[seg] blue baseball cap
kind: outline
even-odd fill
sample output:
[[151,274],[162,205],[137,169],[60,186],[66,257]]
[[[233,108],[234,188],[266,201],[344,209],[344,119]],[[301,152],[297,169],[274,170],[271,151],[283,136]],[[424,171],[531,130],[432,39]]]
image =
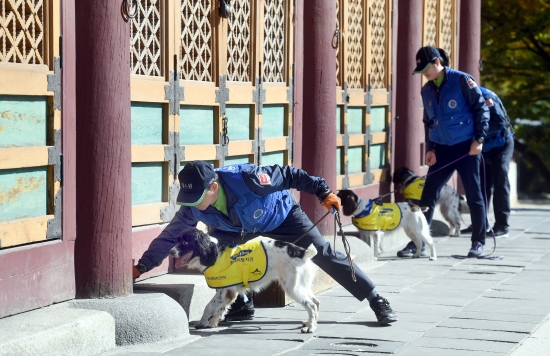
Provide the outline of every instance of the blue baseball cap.
[[440,53],[438,49],[434,47],[430,46],[424,46],[426,47],[421,47],[418,51],[416,55],[416,67],[412,74],[417,74],[424,73],[428,68],[429,64],[433,62],[436,58],[440,58]]
[[180,185],[180,190],[177,199],[177,204],[187,206],[195,206],[201,203],[204,198],[209,187],[216,180],[216,174],[213,167],[207,162],[198,160],[186,164],[183,169],[179,172],[178,177]]

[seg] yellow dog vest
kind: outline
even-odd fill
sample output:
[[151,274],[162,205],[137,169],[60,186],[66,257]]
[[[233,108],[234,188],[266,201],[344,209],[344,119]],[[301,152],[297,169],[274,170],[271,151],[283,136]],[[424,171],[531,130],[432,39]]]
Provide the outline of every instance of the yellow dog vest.
[[401,212],[399,206],[394,203],[384,203],[380,205],[372,202],[372,210],[368,215],[358,218],[353,217],[352,220],[353,225],[362,230],[375,231],[380,230],[384,231],[393,230],[399,225],[401,218]]
[[207,283],[210,288],[222,288],[242,284],[247,289],[248,283],[258,281],[265,275],[267,267],[267,259],[265,249],[261,241],[254,241],[233,247],[228,247],[219,257],[215,264],[209,267],[203,272]]
[[406,186],[403,190],[403,192],[405,199],[409,199],[420,200],[421,198],[425,183],[425,179],[420,178],[416,178],[412,183]]

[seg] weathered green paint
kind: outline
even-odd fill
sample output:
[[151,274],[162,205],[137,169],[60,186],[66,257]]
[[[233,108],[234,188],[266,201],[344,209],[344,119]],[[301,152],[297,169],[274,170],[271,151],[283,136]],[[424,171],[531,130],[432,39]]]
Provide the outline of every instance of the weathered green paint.
[[4,222],[22,218],[29,218],[47,215],[47,167],[34,167],[21,169],[0,170],[0,222]]
[[348,174],[356,173],[360,173],[363,172],[363,162],[364,158],[363,153],[363,147],[359,146],[357,147],[349,147],[348,150]]
[[360,107],[348,107],[348,133],[351,134],[359,134],[363,133],[363,109]]
[[337,147],[336,151],[336,175],[340,175],[345,173],[343,168],[342,165],[342,147]]
[[19,147],[32,146],[45,146],[47,137],[47,122],[48,114],[46,97],[32,96],[16,96],[0,95],[0,147],[6,147],[15,146]]
[[214,124],[215,120],[214,113],[214,108],[209,106],[192,106],[182,105],[180,108],[180,145],[205,144],[214,144]]
[[336,132],[340,134],[344,134],[344,132],[341,121],[341,106],[337,106],[336,109]]
[[280,151],[276,152],[274,152],[266,153],[262,154],[262,165],[265,166],[273,165],[277,164],[281,166],[285,166],[286,165],[284,161],[284,152]]
[[162,163],[148,163],[132,163],[132,205],[138,205],[162,202],[163,180],[163,170]]
[[250,115],[250,106],[246,105],[228,105],[226,108],[226,116],[228,119],[228,135],[231,141],[244,140],[250,140],[250,128],[251,124]]
[[371,110],[371,126],[370,124],[371,133],[378,132],[382,132],[386,130],[386,107],[372,107]]
[[131,145],[145,145],[162,144],[162,137],[163,119],[162,104],[137,102],[132,102],[131,107]]
[[370,148],[370,168],[373,169],[380,169],[385,167],[385,144],[379,144],[375,145],[371,145]]
[[285,136],[284,131],[285,116],[285,112],[284,105],[264,105],[262,113],[262,138],[268,138]]
[[242,156],[238,156],[226,157],[225,160],[224,164],[226,165],[242,163],[248,163],[249,161],[249,156],[247,155],[240,155]]

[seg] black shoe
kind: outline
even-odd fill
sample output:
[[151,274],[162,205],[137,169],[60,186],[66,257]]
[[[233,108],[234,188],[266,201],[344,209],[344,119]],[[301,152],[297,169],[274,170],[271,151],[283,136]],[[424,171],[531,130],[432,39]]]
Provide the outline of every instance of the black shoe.
[[488,237],[492,237],[494,232],[495,239],[496,238],[502,238],[509,237],[509,233],[508,228],[493,228],[493,233],[489,230],[486,235]]
[[473,242],[470,250],[467,256],[469,258],[476,258],[482,255],[484,250],[484,247],[480,242],[476,241],[474,242]]
[[[397,256],[400,257],[414,257],[412,256],[416,254],[417,248],[416,250],[416,246],[413,241],[410,241],[404,249],[397,252]],[[422,248],[420,253],[420,257],[426,257],[429,255],[428,254],[425,249],[425,245],[423,243]]]
[[372,298],[369,304],[371,308],[374,312],[380,325],[385,325],[397,321],[398,319],[390,306],[388,300],[382,297],[377,294],[376,296]]
[[227,312],[224,317],[224,321],[228,322],[231,321],[236,321],[253,320],[255,312],[253,301],[254,300],[250,299],[245,303],[243,297],[238,296],[234,303],[230,306]]
[[471,234],[473,231],[473,229],[471,225],[468,228],[460,230],[460,234]]

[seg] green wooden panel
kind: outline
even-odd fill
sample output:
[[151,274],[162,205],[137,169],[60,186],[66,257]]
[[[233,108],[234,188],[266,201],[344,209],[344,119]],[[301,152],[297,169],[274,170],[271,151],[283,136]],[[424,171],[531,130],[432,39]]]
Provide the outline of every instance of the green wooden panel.
[[386,107],[371,107],[371,126],[370,124],[371,133],[378,132],[382,132],[386,130]]
[[285,109],[284,105],[264,105],[262,113],[262,138],[268,138],[285,136],[284,130],[285,122]]
[[47,167],[34,167],[21,169],[0,170],[0,222],[4,222],[22,218],[29,218],[47,215]]
[[342,166],[342,154],[343,148],[341,147],[337,147],[336,151],[336,174],[339,175],[345,174],[344,169]]
[[36,96],[14,96],[0,95],[0,147],[4,147],[15,146],[19,147],[28,146],[45,146],[47,137],[47,120],[48,116],[47,105],[47,98]]
[[337,106],[336,109],[336,132],[340,134],[344,134],[344,131],[342,126],[341,117],[341,106]]
[[132,102],[131,107],[131,145],[147,145],[162,144],[162,137],[163,119],[162,104],[137,102]]
[[249,156],[247,155],[241,155],[243,156],[238,156],[226,157],[225,160],[224,164],[226,165],[242,163],[249,163]]
[[250,128],[251,124],[250,113],[250,107],[247,105],[228,105],[226,108],[226,116],[228,119],[228,135],[231,141],[244,140],[250,140]]
[[363,172],[363,162],[364,158],[363,151],[363,147],[361,146],[357,146],[353,147],[349,147],[348,150],[348,174],[356,173],[360,173]]
[[206,106],[188,106],[182,105],[180,108],[180,145],[203,144],[214,144],[214,124],[215,120],[214,111],[214,107]]
[[363,133],[363,108],[359,107],[348,107],[348,133],[351,134],[359,134]]
[[162,163],[153,162],[155,163],[146,162],[148,163],[132,163],[132,205],[138,205],[162,202],[163,180],[163,168]]
[[277,164],[281,166],[285,166],[284,153],[283,151],[279,151],[277,152],[263,153],[262,156],[262,165],[265,166],[273,165]]
[[385,167],[385,144],[379,144],[375,145],[371,145],[370,148],[370,168],[373,169],[380,169]]

